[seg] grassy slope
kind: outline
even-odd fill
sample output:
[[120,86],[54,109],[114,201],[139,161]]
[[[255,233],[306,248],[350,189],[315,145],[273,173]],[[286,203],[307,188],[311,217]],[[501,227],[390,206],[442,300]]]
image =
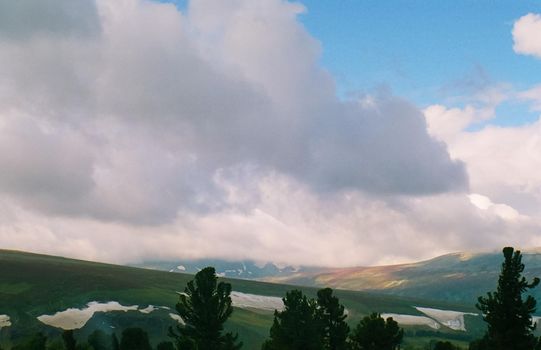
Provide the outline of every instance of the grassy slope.
[[[15,326],[3,329],[0,335],[5,338],[9,331],[11,337],[20,337],[19,330],[34,330],[43,327],[34,317],[44,314],[51,314],[70,307],[83,307],[88,301],[117,301],[124,305],[161,305],[173,308],[178,299],[174,291],[182,291],[186,283],[192,279],[191,275],[134,268],[18,252],[0,250],[0,314],[9,314]],[[350,312],[349,321],[357,322],[361,316],[373,311],[412,314],[420,314],[411,306],[422,306],[465,311],[474,311],[472,307],[407,298],[400,298],[363,292],[337,291],[337,295]],[[141,325],[151,330],[154,340],[164,336],[167,328],[172,323],[164,312],[145,315],[136,312],[103,314],[97,314],[81,332],[88,332],[90,328],[111,325],[121,328],[131,324]],[[239,332],[248,349],[256,349],[265,337],[272,322],[272,313],[253,310],[236,309],[227,327]],[[298,287],[243,280],[228,280],[236,291],[282,297],[287,290]],[[300,287],[307,295],[315,296],[317,289]]]
[[[439,300],[469,304],[474,304],[478,296],[485,295],[487,291],[495,289],[503,258],[501,253],[485,253],[483,254],[450,254],[427,261],[417,263],[389,266],[348,268],[309,274],[299,274],[285,278],[274,279],[273,282],[317,286],[327,286],[352,290],[364,290],[401,296],[414,296],[425,299]],[[526,266],[525,275],[528,279],[541,275],[541,254],[534,252],[526,252],[523,257],[523,262]],[[533,293],[537,299],[541,301],[541,288],[537,288]]]

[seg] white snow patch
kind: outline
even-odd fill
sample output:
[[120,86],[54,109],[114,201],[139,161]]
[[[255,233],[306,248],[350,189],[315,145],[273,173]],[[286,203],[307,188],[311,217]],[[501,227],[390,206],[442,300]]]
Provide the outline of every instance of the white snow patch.
[[282,299],[279,297],[266,296],[232,291],[231,296],[233,306],[241,308],[250,308],[266,310],[272,311],[276,310],[281,311],[284,309],[284,305]]
[[148,314],[158,309],[158,307],[156,307],[153,305],[149,305],[145,308],[141,309],[139,309],[139,312],[146,314]]
[[216,274],[218,278],[219,277],[225,277],[226,276],[225,272],[221,272]]
[[466,331],[464,319],[464,315],[468,315],[479,316],[475,313],[467,313],[455,311],[420,307],[415,307],[417,310],[434,319],[443,325],[451,329],[455,330]]
[[385,319],[392,317],[394,321],[402,325],[422,325],[427,326],[434,329],[440,329],[441,327],[439,323],[432,319],[428,317],[422,316],[409,315],[389,313],[385,313],[380,316]]
[[262,269],[266,266],[268,262],[264,261],[254,261],[254,265],[260,269]]
[[186,271],[186,270],[185,266],[181,265],[177,266],[177,269],[181,271]]
[[176,321],[182,325],[185,325],[185,322],[180,315],[172,313],[169,313],[170,318]]
[[93,301],[88,303],[86,308],[82,309],[70,308],[64,311],[58,312],[53,315],[44,315],[37,317],[38,320],[45,324],[66,330],[80,329],[89,321],[96,312],[123,311],[125,312],[138,310],[138,305],[128,306],[123,306],[117,302],[111,301],[107,303],[101,303]]
[[0,315],[0,329],[2,329],[4,327],[8,327],[12,325],[12,323],[10,321],[10,317],[7,315]]
[[540,324],[541,316],[532,316],[532,320],[535,324],[536,322],[536,328],[538,329],[540,328]]

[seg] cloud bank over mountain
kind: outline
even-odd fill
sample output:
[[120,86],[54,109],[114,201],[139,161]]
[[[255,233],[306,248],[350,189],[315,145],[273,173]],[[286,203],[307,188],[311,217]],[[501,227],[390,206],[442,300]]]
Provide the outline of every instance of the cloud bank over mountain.
[[[384,91],[348,99],[338,98],[333,77],[320,66],[321,45],[300,23],[298,17],[305,10],[301,5],[279,0],[192,1],[182,13],[174,5],[141,0],[99,1],[52,1],[35,6],[26,1],[0,3],[0,14],[16,16],[21,21],[0,21],[0,231],[0,246],[112,261],[125,261],[156,256],[193,258],[207,256],[335,265],[368,264],[412,259],[466,247],[497,246],[510,239],[523,244],[536,243],[533,232],[539,227],[537,219],[523,214],[512,220],[474,205],[468,196],[472,191],[517,208],[506,200],[517,192],[499,194],[493,189],[506,179],[482,177],[482,168],[495,159],[482,152],[494,138],[487,129],[475,134],[463,132],[472,121],[490,118],[490,111],[449,109],[442,105],[423,111],[407,101]],[[532,54],[530,45],[516,42],[515,51]],[[509,155],[507,166],[519,166],[517,157]],[[450,121],[448,126],[437,125],[445,114]],[[522,39],[529,28],[519,30],[515,30]],[[461,142],[451,143],[448,138],[457,136]],[[531,178],[516,180],[519,187]]]

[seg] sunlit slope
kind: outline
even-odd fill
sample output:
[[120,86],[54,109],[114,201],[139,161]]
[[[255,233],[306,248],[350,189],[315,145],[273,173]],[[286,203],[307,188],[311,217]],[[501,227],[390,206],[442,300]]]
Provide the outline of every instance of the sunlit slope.
[[[182,291],[186,283],[194,277],[189,275],[68,259],[42,255],[0,250],[0,314],[10,315],[13,326],[2,329],[3,338],[9,331],[12,338],[30,330],[44,329],[51,333],[58,331],[37,321],[36,317],[45,314],[50,314],[74,307],[81,308],[91,301],[117,301],[123,305],[136,305],[145,306],[151,304],[173,308],[178,298],[176,291]],[[365,292],[341,291],[336,293],[349,311],[349,321],[356,322],[362,316],[372,312],[422,315],[414,306],[428,307],[469,312],[474,311],[472,304],[468,306],[416,299],[374,294]],[[116,312],[110,314],[96,314],[79,333],[89,333],[92,328],[109,327],[121,328],[136,324],[148,329],[153,340],[157,340],[165,336],[167,328],[175,323],[168,316],[168,312],[162,311],[146,315],[136,312]],[[248,349],[257,348],[268,334],[268,330],[272,322],[272,311],[236,308],[232,318],[228,323],[229,328],[239,332],[241,338],[249,345]],[[233,286],[234,291],[261,295],[282,297],[292,286],[244,280],[228,280]],[[310,296],[315,296],[317,289],[297,286]],[[479,329],[479,323],[470,317],[467,322],[472,322],[469,331]],[[454,334],[458,332],[442,327],[439,332]],[[469,333],[462,332],[461,336],[467,337]],[[417,327],[421,329],[430,330],[429,328]]]
[[[370,267],[361,267],[338,269],[316,273],[295,274],[284,278],[267,279],[279,283],[286,283],[313,286],[329,286],[335,288],[363,291],[371,291],[402,296],[413,296],[425,299],[474,304],[478,296],[485,295],[487,291],[495,289],[503,258],[501,252],[472,254],[468,253],[460,253],[445,255],[431,260],[410,264]],[[536,276],[541,276],[541,255],[536,250],[524,252],[523,261],[526,267],[525,276],[530,279]],[[533,293],[541,301],[541,288],[537,288]]]

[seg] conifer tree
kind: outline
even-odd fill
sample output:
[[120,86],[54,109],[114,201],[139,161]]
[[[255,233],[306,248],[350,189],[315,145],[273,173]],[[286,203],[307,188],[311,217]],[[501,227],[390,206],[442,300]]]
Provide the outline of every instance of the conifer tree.
[[110,350],[112,345],[111,342],[110,338],[104,331],[100,330],[95,330],[88,336],[87,340],[88,344],[95,350]]
[[218,283],[214,267],[207,267],[196,274],[194,279],[188,283],[184,293],[180,295],[180,300],[176,307],[177,312],[185,323],[184,327],[178,324],[176,332],[170,327],[170,336],[174,338],[178,350],[190,349],[205,350],[236,350],[242,348],[242,343],[237,343],[238,336],[231,333],[223,334],[224,324],[233,312],[231,295],[231,284],[223,282]]
[[460,348],[452,344],[451,342],[447,341],[437,341],[434,345],[433,350],[460,350]]
[[149,340],[148,335],[143,329],[134,327],[135,328],[128,328],[123,331],[121,336],[120,345],[120,350],[152,350]]
[[113,333],[111,339],[111,346],[112,350],[120,350],[120,345],[117,335],[116,337],[116,333]]
[[536,301],[530,294],[523,300],[523,294],[538,285],[540,281],[537,277],[530,284],[522,274],[525,266],[522,262],[522,256],[520,251],[515,251],[511,246],[503,249],[504,260],[498,282],[497,291],[489,292],[486,297],[479,297],[477,307],[483,314],[484,319],[489,326],[483,339],[474,345],[479,349],[502,350],[533,350],[537,345],[538,341],[532,333],[535,328],[535,324],[532,320],[532,315],[536,309]]
[[73,330],[64,330],[62,334],[62,337],[64,344],[66,350],[75,350],[76,348],[76,341],[74,337]]
[[28,345],[27,349],[30,350],[45,350],[46,348],[47,337],[40,332],[39,332],[31,339]]
[[263,346],[263,350],[319,350],[323,349],[323,329],[322,324],[318,315],[317,304],[313,299],[309,299],[299,290],[293,290],[286,293],[286,295],[283,299],[284,305],[284,311],[275,311],[273,324],[270,330],[270,339],[265,342]]
[[391,318],[383,319],[380,314],[374,313],[363,318],[356,327],[350,337],[350,348],[353,350],[394,350],[399,348],[403,338],[403,330],[399,328],[398,323]]
[[12,350],[46,350],[47,337],[40,332],[34,335],[28,342],[21,344],[15,345],[17,346],[12,347]]
[[157,346],[156,350],[175,350],[173,343],[169,342],[160,342]]
[[321,320],[323,348],[326,350],[343,350],[347,348],[347,339],[349,331],[349,327],[345,321],[346,317],[344,306],[339,303],[339,299],[333,295],[333,290],[329,288],[325,288],[318,291],[317,295],[318,317]]

